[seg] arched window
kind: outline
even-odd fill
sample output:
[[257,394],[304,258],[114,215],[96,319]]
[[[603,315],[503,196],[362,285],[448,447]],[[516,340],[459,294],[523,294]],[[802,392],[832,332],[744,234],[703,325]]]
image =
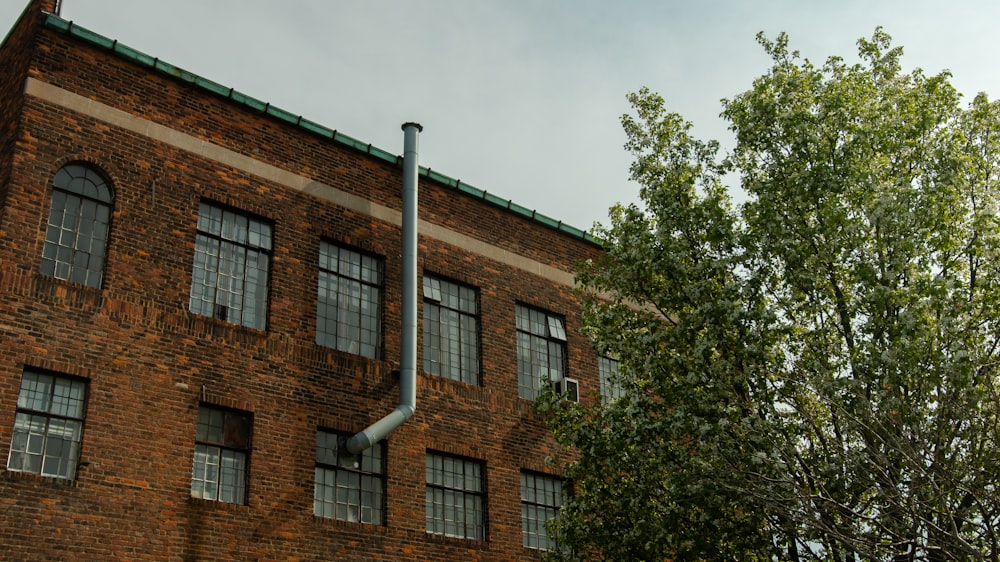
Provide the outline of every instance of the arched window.
[[98,288],[102,282],[113,197],[113,193],[105,180],[97,170],[84,164],[75,163],[64,166],[56,173],[53,183],[52,202],[46,232],[41,269],[42,274]]

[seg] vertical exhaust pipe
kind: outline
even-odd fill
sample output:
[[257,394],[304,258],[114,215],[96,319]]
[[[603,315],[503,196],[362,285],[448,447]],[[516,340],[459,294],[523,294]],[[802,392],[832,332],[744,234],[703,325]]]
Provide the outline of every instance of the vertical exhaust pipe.
[[416,409],[417,314],[418,295],[417,280],[417,243],[418,199],[417,188],[418,166],[418,134],[423,127],[416,123],[409,122],[402,125],[404,137],[402,204],[402,295],[401,300],[402,324],[399,387],[399,404],[394,411],[350,438],[347,443],[347,449],[350,454],[357,454],[375,444],[411,417]]

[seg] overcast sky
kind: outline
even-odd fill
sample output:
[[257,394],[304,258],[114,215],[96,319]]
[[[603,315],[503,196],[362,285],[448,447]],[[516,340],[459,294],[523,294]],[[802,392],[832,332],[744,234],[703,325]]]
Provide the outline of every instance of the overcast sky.
[[[624,96],[646,85],[665,97],[670,108],[695,123],[695,135],[730,142],[719,100],[741,93],[769,66],[754,37],[759,30],[771,37],[782,31],[789,33],[792,47],[818,64],[834,53],[852,60],[858,37],[869,37],[879,24],[904,48],[904,68],[920,67],[932,74],[950,68],[955,86],[969,99],[979,91],[999,96],[1000,3],[995,0],[838,0],[683,0],[102,0],[62,0],[62,17],[182,68],[397,154],[402,153],[401,123],[414,120],[425,126],[420,138],[420,164],[581,229],[605,220],[613,203],[637,201],[637,186],[628,181],[629,162],[618,118],[629,109]],[[0,0],[0,32],[9,29],[28,1]]]

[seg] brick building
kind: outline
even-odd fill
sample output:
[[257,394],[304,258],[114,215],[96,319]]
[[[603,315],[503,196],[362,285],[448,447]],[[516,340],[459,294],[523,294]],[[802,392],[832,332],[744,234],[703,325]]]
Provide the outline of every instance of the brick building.
[[547,377],[577,379],[582,400],[599,389],[599,359],[579,331],[580,318],[572,292],[574,263],[596,255],[598,247],[587,234],[425,168],[419,169],[419,313],[416,414],[382,441],[356,456],[346,450],[346,439],[391,411],[398,402],[401,312],[402,158],[170,65],[46,12],[44,2],[33,2],[0,46],[0,450],[7,454],[0,481],[0,544],[6,559],[295,560],[533,560],[548,543],[541,524],[557,510],[560,483],[544,459],[558,450],[530,402]]

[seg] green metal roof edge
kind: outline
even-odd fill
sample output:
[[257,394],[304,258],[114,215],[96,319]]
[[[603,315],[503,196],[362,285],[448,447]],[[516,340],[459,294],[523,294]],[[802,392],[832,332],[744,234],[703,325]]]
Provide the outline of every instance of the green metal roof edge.
[[[75,37],[93,46],[112,52],[121,57],[161,73],[188,83],[206,91],[274,118],[394,165],[401,161],[402,157],[334,130],[210,80],[151,56],[52,14],[46,14],[45,27]],[[587,232],[559,221],[438,172],[421,166],[418,173],[434,182],[453,189],[553,229],[600,247],[600,241]]]

